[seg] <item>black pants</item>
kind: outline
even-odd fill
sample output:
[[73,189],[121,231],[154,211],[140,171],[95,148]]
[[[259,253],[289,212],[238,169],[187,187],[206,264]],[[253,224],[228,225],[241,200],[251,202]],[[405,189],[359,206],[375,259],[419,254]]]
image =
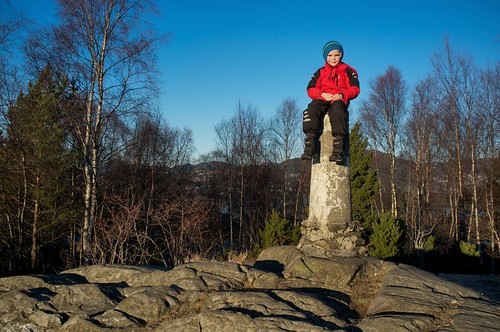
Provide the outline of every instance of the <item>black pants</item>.
[[303,133],[312,133],[316,134],[323,129],[323,118],[328,112],[332,128],[332,135],[335,136],[337,135],[348,136],[348,118],[349,116],[347,106],[344,102],[338,100],[331,103],[326,101],[314,99],[309,105],[307,109],[303,112]]

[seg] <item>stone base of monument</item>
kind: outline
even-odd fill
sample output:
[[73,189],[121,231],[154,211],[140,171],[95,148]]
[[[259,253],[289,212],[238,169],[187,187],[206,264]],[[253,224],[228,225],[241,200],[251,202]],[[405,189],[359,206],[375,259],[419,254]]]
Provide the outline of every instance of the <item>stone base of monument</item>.
[[312,162],[308,221],[304,221],[301,226],[301,239],[297,248],[307,255],[325,257],[337,256],[348,257],[364,254],[366,250],[361,234],[361,227],[351,220],[350,162],[349,155],[348,138],[344,143],[346,147],[345,160],[341,165],[329,161],[333,145],[333,139],[329,117],[326,115],[324,121],[324,127],[317,144],[316,155]]
[[318,227],[317,223],[312,222],[308,220],[302,223],[301,228],[302,237],[297,248],[307,256],[324,257],[333,257],[337,256],[344,257],[363,256],[366,252],[365,242],[362,238],[361,233],[362,229],[357,223],[353,222],[342,225],[339,224],[335,225],[337,229],[326,233]]

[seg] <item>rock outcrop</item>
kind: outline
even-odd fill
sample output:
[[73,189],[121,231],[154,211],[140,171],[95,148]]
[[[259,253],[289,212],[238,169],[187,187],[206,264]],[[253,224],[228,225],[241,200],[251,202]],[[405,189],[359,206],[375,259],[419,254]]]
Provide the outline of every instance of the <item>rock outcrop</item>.
[[456,276],[447,276],[452,282],[407,265],[399,265],[365,257],[343,257],[323,258],[306,256],[295,247],[283,246],[264,250],[253,266],[231,262],[201,262],[185,264],[172,269],[134,266],[89,266],[65,271],[57,275],[35,275],[0,278],[0,331],[270,331],[325,331],[330,330],[357,331],[498,331],[500,319],[499,277],[493,277],[486,293],[459,285]]

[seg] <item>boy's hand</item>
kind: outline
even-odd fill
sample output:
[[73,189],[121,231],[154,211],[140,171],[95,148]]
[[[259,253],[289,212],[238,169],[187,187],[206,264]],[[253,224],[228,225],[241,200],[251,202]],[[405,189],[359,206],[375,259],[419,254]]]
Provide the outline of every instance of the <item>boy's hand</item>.
[[343,99],[343,95],[339,93],[337,94],[333,94],[324,92],[320,95],[327,101],[331,101],[332,102],[337,100],[341,100]]

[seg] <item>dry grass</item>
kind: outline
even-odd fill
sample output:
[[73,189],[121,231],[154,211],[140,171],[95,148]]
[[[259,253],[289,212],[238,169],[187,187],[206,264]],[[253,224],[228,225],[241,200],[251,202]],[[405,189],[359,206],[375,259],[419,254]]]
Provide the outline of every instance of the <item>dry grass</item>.
[[249,262],[249,258],[250,256],[248,251],[243,251],[245,252],[229,252],[228,256],[228,260],[229,262],[233,262],[241,264],[248,264]]
[[194,254],[190,256],[185,260],[187,264],[188,263],[195,263],[205,261],[210,261],[201,255],[199,254]]

